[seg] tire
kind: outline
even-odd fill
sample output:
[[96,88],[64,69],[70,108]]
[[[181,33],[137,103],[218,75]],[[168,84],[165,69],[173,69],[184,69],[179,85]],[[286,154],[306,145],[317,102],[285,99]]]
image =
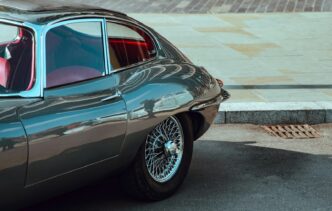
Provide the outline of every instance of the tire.
[[[164,121],[154,128],[152,132],[148,136],[146,140],[140,148],[132,165],[126,171],[122,178],[122,184],[125,191],[130,195],[138,199],[150,201],[158,201],[169,197],[174,194],[183,182],[188,172],[192,158],[193,146],[193,137],[192,124],[190,119],[187,115],[183,114],[176,117],[171,117]],[[181,146],[180,141],[176,141],[177,148],[176,151],[173,143],[172,147],[166,147],[170,145],[164,144],[164,151],[162,157],[166,157],[173,160],[173,170],[165,171],[169,173],[167,178],[164,174],[159,174],[153,170],[154,165],[150,165],[148,166],[146,157],[150,159],[150,164],[152,163],[151,158],[155,157],[148,154],[152,151],[148,147],[150,142],[151,134],[157,130],[160,125],[165,123],[167,121],[177,121],[180,126],[179,128],[183,136],[183,148],[181,160],[178,161]],[[164,159],[165,163],[170,163],[168,159]],[[164,165],[165,169],[167,168],[172,169],[168,166]],[[165,143],[171,143],[169,141]],[[158,175],[158,177],[152,175]]]

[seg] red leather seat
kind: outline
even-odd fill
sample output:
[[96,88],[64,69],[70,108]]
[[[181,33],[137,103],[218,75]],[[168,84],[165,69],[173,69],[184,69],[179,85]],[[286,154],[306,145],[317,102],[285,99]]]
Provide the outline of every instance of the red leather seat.
[[69,84],[90,79],[95,78],[102,76],[102,74],[98,71],[92,68],[80,66],[68,66],[70,67],[65,67],[55,70],[47,75],[47,88],[55,87],[57,86]]
[[6,88],[7,88],[7,83],[9,79],[10,75],[10,64],[8,60],[0,57],[0,85]]

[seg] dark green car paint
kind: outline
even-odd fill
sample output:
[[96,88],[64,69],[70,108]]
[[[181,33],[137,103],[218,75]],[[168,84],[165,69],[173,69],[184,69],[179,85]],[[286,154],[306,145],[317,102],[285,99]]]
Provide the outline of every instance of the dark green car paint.
[[[139,148],[153,127],[168,117],[186,112],[200,122],[195,125],[195,138],[201,136],[211,125],[218,111],[219,105],[213,104],[196,111],[190,110],[195,106],[221,96],[221,88],[218,83],[205,69],[194,65],[165,39],[151,30],[153,34],[159,42],[161,47],[158,58],[144,64],[113,73],[104,77],[61,87],[45,90],[43,98],[26,99],[22,98],[6,98],[0,99],[0,205],[17,205],[23,203],[29,204],[80,186],[86,182],[120,171],[129,165],[133,160]],[[47,15],[47,20],[56,20],[59,11],[48,12],[45,8],[45,12],[39,15],[45,17],[39,24],[43,24]],[[89,16],[105,14],[105,10],[100,14],[95,10],[66,7],[81,12],[83,16],[86,12]],[[26,14],[30,12],[24,12],[11,16],[29,19],[34,18],[40,13]],[[0,18],[7,18],[12,11],[1,7]],[[118,14],[122,18],[127,17],[122,14]],[[67,17],[72,13],[66,12]],[[109,12],[108,16],[115,15]]]
[[43,100],[28,106],[22,107],[19,111],[19,115],[25,127],[29,142],[29,158],[28,162],[29,166],[26,185],[32,185],[76,169],[81,168],[89,164],[105,160],[118,155],[126,132],[127,118],[126,107],[124,101],[121,97],[108,101],[102,101],[116,92],[116,88],[112,75],[104,78],[52,90],[45,90],[45,95]]

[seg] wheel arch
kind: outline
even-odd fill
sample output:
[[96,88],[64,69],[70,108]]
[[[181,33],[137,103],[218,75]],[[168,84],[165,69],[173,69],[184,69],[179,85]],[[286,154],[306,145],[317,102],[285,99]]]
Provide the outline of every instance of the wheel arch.
[[205,124],[206,124],[205,121],[206,121],[204,116],[200,113],[198,112],[189,111],[181,113],[174,115],[177,117],[181,119],[185,115],[189,117],[191,121],[193,129],[192,131],[193,133],[194,140],[196,140],[200,138],[204,133],[207,130],[204,130]]

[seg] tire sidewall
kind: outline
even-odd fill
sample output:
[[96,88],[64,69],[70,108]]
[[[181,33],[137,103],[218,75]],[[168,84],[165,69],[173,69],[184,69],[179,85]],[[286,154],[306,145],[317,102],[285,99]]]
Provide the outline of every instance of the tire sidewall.
[[181,162],[177,171],[172,178],[168,181],[164,183],[160,183],[154,180],[149,173],[146,165],[145,156],[145,142],[139,151],[140,157],[139,155],[140,162],[139,160],[140,167],[139,167],[142,171],[143,176],[147,186],[153,194],[152,198],[156,198],[157,201],[160,198],[165,198],[174,193],[179,187],[183,182],[188,172],[190,165],[192,157],[193,147],[193,136],[190,118],[186,115],[173,116],[181,123],[182,128],[184,137],[184,146],[182,158]]

